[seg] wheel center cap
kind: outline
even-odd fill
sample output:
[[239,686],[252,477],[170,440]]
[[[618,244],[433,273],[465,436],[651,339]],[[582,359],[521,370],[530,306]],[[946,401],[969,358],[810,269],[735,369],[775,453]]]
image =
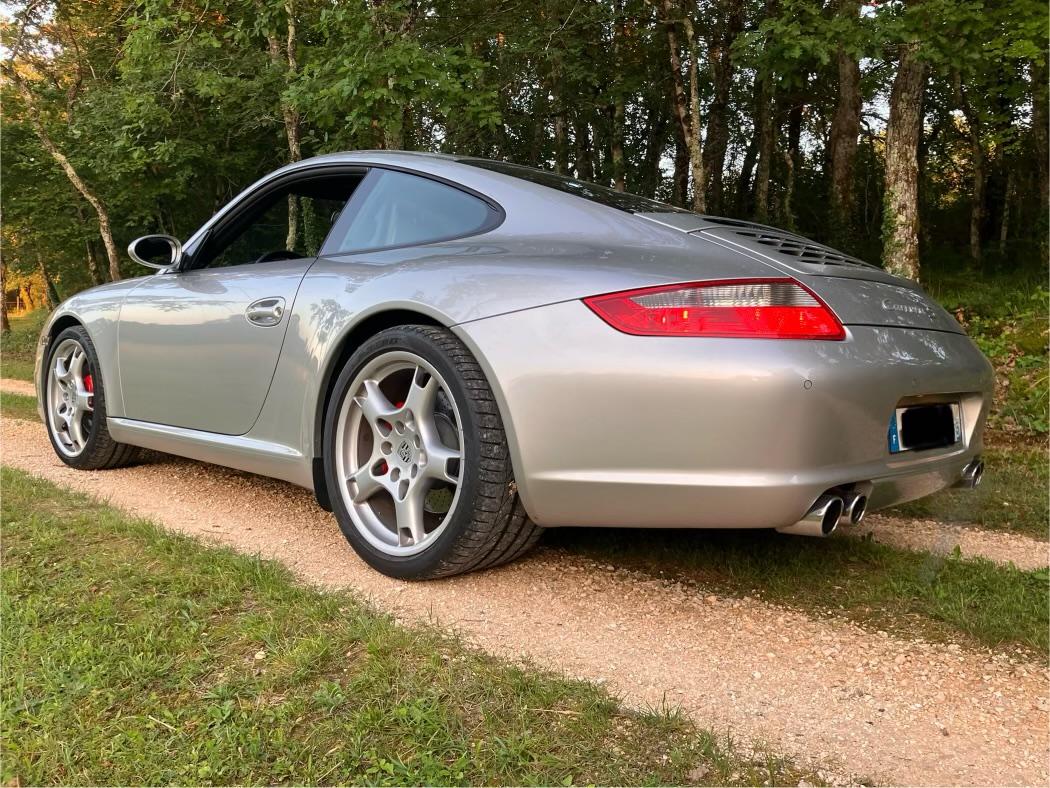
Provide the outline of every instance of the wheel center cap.
[[412,457],[412,448],[410,444],[406,439],[399,444],[397,448],[397,454],[401,461],[407,463],[411,461]]

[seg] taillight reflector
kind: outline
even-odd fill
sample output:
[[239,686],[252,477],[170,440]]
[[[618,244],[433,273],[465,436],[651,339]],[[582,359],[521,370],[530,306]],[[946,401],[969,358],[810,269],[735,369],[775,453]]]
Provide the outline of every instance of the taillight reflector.
[[755,279],[689,283],[632,290],[585,298],[584,302],[607,323],[618,330],[632,335],[841,340],[845,338],[844,328],[832,311],[812,292],[795,280],[785,279]]

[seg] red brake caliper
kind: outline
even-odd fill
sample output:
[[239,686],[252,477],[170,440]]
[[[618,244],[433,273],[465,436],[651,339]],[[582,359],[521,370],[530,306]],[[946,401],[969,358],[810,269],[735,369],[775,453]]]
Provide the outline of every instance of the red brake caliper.
[[87,392],[93,394],[93,380],[91,374],[84,374],[83,378],[84,386]]

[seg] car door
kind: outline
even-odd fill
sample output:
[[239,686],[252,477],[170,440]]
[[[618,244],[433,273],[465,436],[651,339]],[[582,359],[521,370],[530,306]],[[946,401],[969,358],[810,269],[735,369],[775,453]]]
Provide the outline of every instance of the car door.
[[332,224],[360,180],[361,173],[304,178],[247,198],[210,230],[186,262],[184,271],[166,272],[147,279],[126,298],[119,317],[118,358],[125,415],[131,419],[230,435],[247,434],[261,412],[289,325],[296,293]]

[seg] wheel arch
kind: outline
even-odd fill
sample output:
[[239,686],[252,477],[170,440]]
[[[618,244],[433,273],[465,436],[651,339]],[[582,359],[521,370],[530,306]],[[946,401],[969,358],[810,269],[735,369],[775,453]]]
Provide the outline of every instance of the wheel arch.
[[403,325],[425,325],[448,328],[449,324],[426,312],[398,307],[371,313],[352,325],[334,345],[322,369],[313,421],[312,438],[312,471],[315,495],[319,504],[325,509],[331,512],[331,504],[328,495],[323,466],[323,438],[325,418],[335,383],[341,370],[354,352],[366,340],[384,330]]
[[48,344],[63,331],[70,327],[77,326],[87,329],[84,322],[78,317],[70,312],[57,317],[48,328]]
[[66,312],[51,317],[41,330],[34,367],[34,386],[36,391],[38,410],[41,420],[45,419],[43,400],[44,378],[44,371],[47,364],[47,357],[53,342],[58,335],[68,328],[76,326],[87,330],[85,322],[73,313]]

